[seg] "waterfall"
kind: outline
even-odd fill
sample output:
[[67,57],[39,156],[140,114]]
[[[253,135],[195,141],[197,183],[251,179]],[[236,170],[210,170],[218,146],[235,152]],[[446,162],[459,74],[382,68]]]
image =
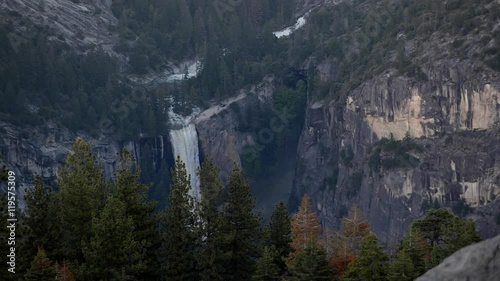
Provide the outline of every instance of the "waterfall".
[[170,131],[170,138],[172,145],[174,157],[180,156],[181,160],[185,163],[187,172],[191,177],[191,186],[190,195],[192,196],[199,202],[201,198],[200,189],[200,183],[197,171],[199,167],[199,156],[198,139],[196,129],[194,124],[188,124],[188,125],[180,129]]

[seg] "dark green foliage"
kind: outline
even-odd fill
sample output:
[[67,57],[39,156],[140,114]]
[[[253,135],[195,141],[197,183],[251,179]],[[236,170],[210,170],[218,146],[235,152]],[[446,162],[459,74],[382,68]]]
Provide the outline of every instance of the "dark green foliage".
[[[151,93],[153,98],[149,100],[135,98],[131,88],[136,86],[119,72],[118,66],[114,58],[103,51],[98,49],[79,54],[64,43],[48,39],[52,34],[46,30],[39,30],[29,23],[27,33],[37,34],[30,40],[22,40],[20,46],[9,44],[9,32],[4,27],[0,27],[0,40],[6,44],[0,46],[0,62],[4,67],[0,68],[0,98],[3,102],[0,105],[3,120],[24,126],[33,125],[39,125],[48,120],[53,120],[59,125],[63,125],[74,131],[83,130],[90,132],[99,132],[104,131],[118,138],[136,136],[145,130],[139,126],[147,121],[145,114],[134,115],[136,107],[141,107],[141,112],[151,112],[154,118],[153,123],[164,118],[163,107],[158,107],[155,93]],[[165,129],[165,125],[161,125],[154,133],[162,133]],[[120,123],[125,120],[128,126],[124,128]],[[29,111],[28,105],[33,106]]]
[[239,128],[251,128],[257,139],[257,144],[244,147],[242,155],[241,154],[243,168],[246,174],[253,177],[260,176],[268,176],[272,174],[277,166],[287,159],[288,155],[295,151],[302,129],[305,116],[307,84],[302,80],[296,81],[297,77],[293,76],[291,80],[293,81],[293,85],[279,90],[273,93],[273,108],[269,109],[264,109],[258,108],[246,113],[251,120],[244,121]]
[[59,167],[59,176],[58,183],[60,188],[61,210],[60,208],[62,219],[61,223],[64,233],[61,243],[65,258],[72,260],[82,260],[83,256],[81,250],[81,245],[82,241],[91,238],[92,220],[93,215],[98,213],[104,207],[109,191],[109,185],[104,178],[102,165],[97,165],[96,159],[91,150],[91,146],[78,138],[73,148],[74,154],[68,153],[65,167]]
[[425,273],[428,270],[442,262],[442,260],[452,254],[457,250],[470,244],[480,241],[480,237],[475,228],[475,224],[471,221],[466,221],[454,216],[445,209],[430,210],[424,219],[414,222],[411,227],[408,235],[403,238],[399,247],[395,261],[391,265],[389,275],[389,280],[413,280]]
[[262,255],[257,262],[255,272],[252,278],[253,281],[275,281],[279,280],[280,276],[280,269],[275,262],[275,258],[277,254],[273,250],[268,247],[264,247]]
[[401,244],[397,253],[396,260],[391,265],[389,275],[389,280],[394,281],[403,281],[407,280],[409,281],[414,280],[425,272],[429,268],[430,262],[430,248],[420,232],[416,230],[412,230],[409,234],[402,239]]
[[419,166],[419,160],[410,154],[410,152],[422,152],[422,148],[412,140],[408,134],[407,134],[403,140],[399,141],[394,139],[391,134],[391,139],[383,138],[374,145],[372,154],[368,160],[369,166],[375,171],[380,171],[380,168],[386,169],[401,168],[413,168]]
[[31,267],[25,275],[24,278],[27,281],[50,281],[55,280],[56,274],[56,270],[54,266],[42,248],[40,248],[31,265]]
[[221,211],[223,186],[220,176],[220,172],[219,168],[215,166],[211,159],[206,159],[202,165],[199,173],[201,194],[202,199],[200,207],[200,218],[202,221],[201,234],[204,238],[201,247],[200,251],[197,255],[198,267],[200,274],[200,280],[220,280],[224,269],[224,258],[221,246],[224,241],[224,234],[222,230],[225,220]]
[[271,215],[270,222],[266,229],[266,239],[265,243],[268,247],[269,252],[273,254],[274,260],[274,264],[278,266],[279,272],[280,274],[284,274],[286,270],[285,258],[288,256],[292,249],[290,245],[291,241],[291,228],[290,217],[286,205],[281,201],[275,208]]
[[378,239],[376,235],[371,232],[369,235],[365,236],[358,260],[350,265],[345,275],[343,280],[349,281],[352,280],[369,280],[378,281],[387,280],[388,270],[388,256],[382,251],[383,247],[378,245]]
[[131,216],[127,214],[126,204],[117,197],[113,196],[108,201],[99,215],[94,215],[92,222],[92,236],[88,243],[82,243],[83,251],[85,259],[85,263],[82,269],[82,275],[85,280],[122,280],[131,278],[136,280],[141,279],[142,273],[146,271],[145,256],[146,253],[142,244],[146,242],[134,239],[139,229],[135,229],[133,220]]
[[442,260],[461,248],[474,243],[481,241],[479,234],[476,229],[475,223],[471,221],[465,221],[455,216],[445,209],[430,210],[424,219],[416,221],[412,224],[411,231],[417,231],[422,234],[432,251],[432,266],[439,264]]
[[145,265],[135,269],[134,275],[139,276],[141,280],[157,280],[160,265],[158,259],[158,251],[161,243],[157,227],[157,216],[155,212],[156,201],[147,201],[149,186],[139,183],[139,177],[141,170],[129,152],[124,148],[119,164],[114,192],[117,199],[124,203],[125,209],[125,217],[131,220],[133,227],[133,234],[132,238],[139,243],[138,251],[144,254],[141,261]]
[[162,240],[162,247],[163,271],[164,277],[168,280],[198,280],[198,273],[196,270],[196,250],[199,244],[198,219],[193,212],[195,210],[194,199],[189,195],[190,185],[190,178],[186,171],[185,165],[179,157],[177,157],[175,167],[171,171],[172,183],[170,187],[170,194],[168,198],[170,204],[163,215],[161,228]]
[[289,280],[298,281],[333,280],[333,270],[327,259],[325,251],[313,240],[296,258],[293,264],[289,269],[290,276]]
[[266,56],[278,56],[283,49],[283,44],[279,45],[270,30],[279,28],[293,19],[294,0],[282,0],[271,2],[267,0],[256,2],[229,3],[213,2],[205,0],[199,1],[174,0],[166,2],[147,0],[140,1],[132,0],[113,1],[112,11],[119,20],[116,30],[120,37],[120,44],[116,50],[130,56],[130,71],[143,74],[151,69],[159,69],[164,66],[164,61],[173,58],[204,57],[204,66],[198,78],[188,83],[187,89],[194,85],[203,98],[222,98],[233,94],[239,88],[262,79],[265,69],[272,65],[282,70],[283,66],[273,60],[274,64],[266,63]]
[[249,184],[243,173],[235,164],[229,180],[229,184],[226,190],[223,211],[225,219],[225,223],[223,227],[223,232],[226,236],[223,246],[224,252],[224,256],[227,257],[224,272],[223,278],[227,280],[250,280],[255,268],[255,259],[260,255],[259,243],[262,237],[260,228],[261,222],[260,214],[254,214],[255,203],[255,199],[251,193]]
[[53,209],[51,200],[54,197],[48,189],[46,189],[42,180],[39,176],[35,176],[33,189],[27,191],[25,197],[27,208],[26,216],[24,219],[24,225],[26,228],[27,233],[25,249],[27,252],[23,253],[30,258],[33,258],[37,253],[38,249],[43,248],[51,253],[57,249],[57,240],[53,240],[59,236],[53,231],[59,223],[55,220],[57,217],[51,217]]
[[411,259],[406,251],[398,252],[396,259],[391,265],[390,272],[387,280],[394,281],[412,281],[416,279],[420,274],[416,273]]

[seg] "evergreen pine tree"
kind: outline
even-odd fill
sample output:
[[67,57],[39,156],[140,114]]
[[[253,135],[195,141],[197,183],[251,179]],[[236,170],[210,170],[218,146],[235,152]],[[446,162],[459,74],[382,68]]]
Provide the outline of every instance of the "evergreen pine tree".
[[275,263],[279,266],[281,275],[286,271],[286,266],[285,259],[290,253],[292,249],[290,245],[291,241],[291,224],[290,219],[286,205],[281,201],[275,208],[271,215],[270,222],[266,229],[267,237],[266,244],[270,247],[274,247],[275,251]]
[[388,277],[388,281],[410,281],[415,280],[418,276],[415,271],[411,258],[406,251],[399,251],[397,254],[396,260],[390,265]]
[[427,263],[427,270],[437,265],[447,257],[459,249],[466,246],[480,241],[481,239],[476,229],[475,223],[471,221],[467,221],[455,216],[445,209],[440,209],[436,210],[430,210],[426,215],[426,217],[413,223],[410,231],[413,232],[418,231],[429,246],[431,253],[430,263]]
[[67,155],[65,166],[59,169],[59,174],[58,183],[60,188],[62,221],[64,233],[62,247],[65,257],[70,260],[82,260],[81,244],[82,240],[87,239],[91,236],[92,220],[93,213],[97,213],[101,210],[105,203],[109,187],[104,178],[102,165],[97,165],[95,156],[92,153],[90,145],[81,139],[77,139],[73,148],[74,153]]
[[313,240],[310,244],[309,242],[306,247],[297,255],[293,264],[289,267],[290,281],[300,281],[333,280],[333,270],[327,259],[325,251],[319,246],[317,242]]
[[280,269],[275,262],[275,256],[277,256],[273,249],[266,246],[263,251],[262,255],[257,262],[255,272],[252,278],[253,281],[275,281],[279,280],[280,276]]
[[117,174],[116,186],[115,190],[116,196],[125,206],[125,216],[132,220],[134,231],[134,240],[138,241],[145,252],[144,260],[145,266],[145,271],[140,273],[141,280],[156,280],[159,275],[159,250],[161,242],[157,228],[157,220],[155,212],[155,202],[147,201],[149,186],[141,184],[139,181],[141,171],[140,167],[136,164],[130,152],[124,149],[121,157]]
[[350,265],[343,279],[347,281],[362,280],[385,281],[388,277],[388,256],[383,251],[383,247],[378,245],[378,239],[376,235],[370,232],[364,239],[358,260]]
[[27,281],[51,281],[55,279],[56,275],[56,270],[54,266],[42,248],[40,248],[31,265],[31,267],[25,275],[24,278]]
[[127,216],[126,211],[126,204],[116,197],[111,197],[106,204],[99,216],[94,216],[92,223],[92,236],[88,243],[83,242],[83,251],[85,259],[85,264],[82,271],[83,279],[88,280],[121,280],[140,279],[142,274],[145,270],[145,252],[140,242],[134,239],[134,223],[131,217]]
[[224,256],[228,258],[225,263],[224,271],[224,280],[250,280],[254,270],[255,260],[260,254],[259,243],[262,235],[260,227],[261,221],[260,215],[254,214],[253,210],[255,206],[255,199],[251,193],[249,184],[243,173],[235,164],[229,180],[229,184],[225,196],[224,209],[225,222],[223,230],[226,236],[224,246]]
[[30,253],[34,253],[32,256],[36,255],[38,248],[42,247],[50,251],[52,250],[49,246],[52,241],[52,237],[48,236],[51,221],[48,221],[49,215],[50,193],[46,189],[40,176],[35,176],[33,189],[27,190],[25,197],[27,208],[27,215],[25,218],[24,223],[29,229],[29,242]]
[[24,254],[17,259],[18,270],[21,274],[25,272],[30,268],[32,260],[37,255],[39,247],[51,254],[58,251],[55,249],[59,248],[58,241],[53,239],[60,236],[52,236],[54,226],[59,223],[54,220],[58,217],[51,217],[49,212],[51,203],[50,201],[52,196],[50,192],[46,189],[42,180],[39,176],[35,176],[34,185],[33,189],[27,190],[25,197],[27,208],[26,213],[22,215],[23,221],[17,228],[18,235],[17,244],[18,250]]
[[219,168],[215,166],[211,159],[206,159],[200,168],[199,172],[201,195],[202,200],[200,206],[200,218],[202,222],[201,236],[204,238],[200,252],[197,256],[201,280],[220,280],[224,265],[223,261],[221,245],[224,237],[222,231],[222,227],[224,222],[224,218],[220,209],[222,202],[223,185],[220,176],[220,172]]
[[391,265],[389,279],[394,281],[399,280],[413,280],[420,276],[430,267],[431,257],[431,252],[429,246],[419,231],[414,229],[415,230],[410,230],[410,233],[402,239],[400,247],[397,254],[396,259]]
[[184,163],[177,156],[175,168],[171,170],[172,183],[170,187],[169,203],[170,205],[166,211],[162,220],[162,235],[163,251],[162,256],[164,260],[164,277],[168,280],[176,281],[177,280],[198,280],[198,275],[196,271],[196,251],[199,245],[198,219],[194,213],[195,206],[194,199],[189,194],[190,186],[190,178],[187,173]]

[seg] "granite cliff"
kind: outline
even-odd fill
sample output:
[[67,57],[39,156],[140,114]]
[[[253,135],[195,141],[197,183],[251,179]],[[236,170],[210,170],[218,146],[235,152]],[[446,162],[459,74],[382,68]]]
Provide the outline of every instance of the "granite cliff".
[[[296,176],[292,200],[296,200],[306,193],[313,197],[326,225],[338,227],[340,218],[349,206],[356,203],[364,210],[375,232],[385,241],[401,237],[413,220],[422,216],[426,208],[434,202],[442,206],[451,207],[463,201],[476,211],[468,216],[476,219],[482,234],[488,237],[500,231],[494,220],[499,212],[498,196],[500,191],[499,142],[499,126],[498,74],[494,72],[475,74],[469,61],[458,63],[448,62],[424,68],[429,80],[421,81],[393,75],[389,72],[365,82],[348,97],[345,104],[325,101],[318,101],[309,105],[306,122],[299,146]],[[405,136],[413,140],[421,149],[408,152],[410,156],[392,166],[390,160],[400,156],[376,150],[381,138],[403,140]]]

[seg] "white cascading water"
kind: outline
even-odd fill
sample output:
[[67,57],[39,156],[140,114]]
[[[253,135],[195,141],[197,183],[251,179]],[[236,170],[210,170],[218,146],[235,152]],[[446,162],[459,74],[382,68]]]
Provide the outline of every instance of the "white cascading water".
[[191,186],[190,195],[194,197],[198,203],[201,199],[200,186],[200,181],[197,173],[199,166],[199,157],[198,138],[195,126],[194,124],[188,124],[188,125],[180,129],[170,131],[170,141],[171,141],[174,155],[175,159],[179,155],[181,159],[185,164],[188,175],[190,175],[191,179]]

